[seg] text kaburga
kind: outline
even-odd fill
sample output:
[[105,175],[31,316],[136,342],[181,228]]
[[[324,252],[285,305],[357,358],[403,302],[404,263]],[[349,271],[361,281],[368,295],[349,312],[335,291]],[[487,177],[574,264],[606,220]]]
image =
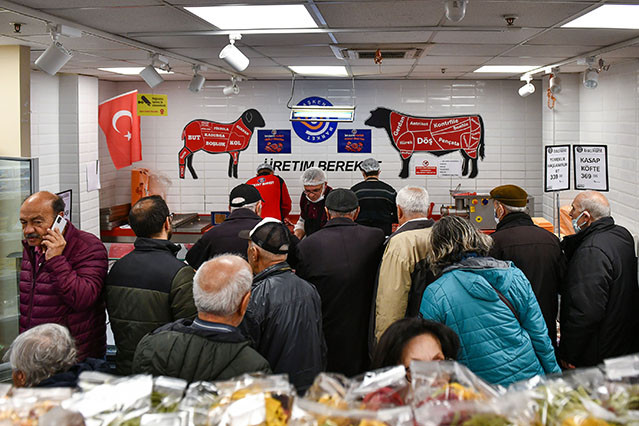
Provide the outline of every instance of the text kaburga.
[[[357,171],[362,161],[351,160],[347,161],[337,160],[322,160],[318,161],[312,160],[308,161],[304,160],[283,160],[265,159],[265,162],[270,164],[273,167],[274,171],[280,171],[284,172],[291,171],[304,171],[309,168],[313,167],[317,167],[325,171],[331,172],[344,171],[342,172]],[[378,160],[381,165],[382,161]]]

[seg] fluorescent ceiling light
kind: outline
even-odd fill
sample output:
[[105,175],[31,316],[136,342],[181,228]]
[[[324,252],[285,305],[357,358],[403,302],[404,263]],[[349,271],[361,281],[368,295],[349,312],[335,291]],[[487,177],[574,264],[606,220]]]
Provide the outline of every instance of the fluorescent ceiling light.
[[563,25],[562,28],[603,28],[626,29],[639,29],[639,5],[621,5],[605,4]]
[[220,6],[198,7],[185,7],[185,9],[208,22],[223,30],[229,30],[273,28],[318,28],[317,24],[311,16],[305,6],[299,5],[272,5],[242,6]]
[[[137,75],[146,67],[116,67],[114,68],[97,68],[100,70],[119,74],[128,75]],[[173,72],[169,72],[156,68],[154,69],[160,74],[173,74]]]
[[486,65],[479,68],[474,71],[476,73],[507,73],[511,74],[524,73],[540,67],[537,65]]
[[348,72],[344,66],[289,66],[288,68],[297,74],[303,75],[314,76],[325,76],[344,77],[348,77]]
[[355,113],[355,106],[293,106],[291,109],[290,121],[312,121],[353,122]]

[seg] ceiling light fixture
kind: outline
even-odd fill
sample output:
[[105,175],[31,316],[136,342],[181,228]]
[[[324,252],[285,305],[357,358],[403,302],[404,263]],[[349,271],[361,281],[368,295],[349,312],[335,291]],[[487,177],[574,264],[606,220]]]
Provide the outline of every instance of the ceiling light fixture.
[[526,84],[519,89],[518,92],[521,97],[526,97],[534,93],[535,91],[535,87],[532,83],[532,76],[528,75],[525,75],[520,78],[522,81],[526,81]]
[[588,66],[588,68],[583,74],[583,86],[590,89],[594,89],[598,87],[598,78],[599,74],[603,71],[608,71],[610,65],[605,63],[605,61],[601,58],[598,60],[593,56],[578,61],[578,64],[584,64]]
[[464,18],[466,11],[468,0],[447,0],[444,2],[445,8],[445,15],[448,20],[452,22],[459,22]]
[[301,4],[295,5],[272,5],[218,6],[196,7],[184,7],[188,12],[192,13],[210,23],[220,29],[225,30],[259,29],[272,28],[280,29],[301,28],[318,28],[317,24],[305,6]]
[[639,29],[639,5],[609,4],[605,4],[561,26],[563,28],[603,28],[626,29]]
[[496,73],[515,74],[524,73],[540,67],[537,65],[485,65],[473,71],[475,73]]
[[231,85],[223,87],[223,93],[225,96],[229,96],[238,95],[240,92],[239,85],[238,87],[237,82],[241,80],[240,79],[234,76],[231,79]]
[[289,66],[288,68],[295,73],[301,75],[309,76],[340,77],[348,77],[348,72],[344,66]]
[[552,94],[558,94],[560,93],[562,88],[561,86],[561,82],[560,78],[558,74],[559,72],[559,68],[553,68],[550,75],[549,82],[549,90],[550,90]]
[[249,65],[249,60],[235,45],[235,41],[240,40],[242,36],[238,33],[233,33],[229,35],[229,44],[223,48],[218,57],[223,60],[235,70],[235,71],[240,72],[244,71]]
[[158,68],[165,71],[170,72],[171,69],[168,63],[168,59],[166,57],[156,54],[151,54],[150,58],[151,60],[151,64],[144,68],[139,74],[143,79],[152,89],[164,81],[157,70],[155,64],[159,62]]
[[81,37],[82,33],[81,31],[70,27],[60,25],[56,26],[48,24],[47,26],[52,39],[52,43],[35,61],[35,66],[50,75],[54,75],[73,57],[72,53],[63,46],[58,40],[60,34],[71,37]]
[[199,65],[193,65],[193,70],[194,74],[189,84],[188,88],[191,92],[196,93],[200,91],[203,87],[206,81],[205,77],[199,74],[199,71],[205,71],[207,67],[203,67]]
[[598,79],[599,71],[595,69],[591,68],[590,68],[583,73],[583,83],[584,87],[591,89],[593,89],[597,88],[598,84]]

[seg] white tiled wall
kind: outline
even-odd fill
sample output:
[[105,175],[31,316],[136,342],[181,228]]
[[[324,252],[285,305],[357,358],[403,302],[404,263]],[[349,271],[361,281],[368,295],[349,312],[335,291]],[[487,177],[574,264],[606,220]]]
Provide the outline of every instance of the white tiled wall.
[[[639,153],[639,60],[629,63],[616,65],[606,72],[602,72],[599,77],[599,86],[595,89],[586,89],[581,83],[581,76],[562,76],[562,91],[557,97],[557,105],[555,115],[555,139],[556,143],[587,144],[604,144],[608,146],[609,178],[610,191],[606,194],[611,204],[612,214],[618,224],[625,226],[634,234],[639,234],[639,219],[637,218],[639,170],[637,160]],[[544,107],[543,120],[544,144],[551,144],[553,135],[552,126],[552,113]],[[570,204],[577,192],[573,190],[561,193],[561,205]],[[552,197],[544,196],[544,214],[548,217],[552,217]]]
[[[373,129],[373,156],[383,162],[381,178],[398,189],[407,184],[426,186],[437,205],[450,203],[449,190],[461,184],[462,189],[485,192],[500,184],[513,183],[521,186],[537,198],[536,215],[542,212],[542,124],[541,91],[527,98],[518,97],[519,81],[355,81],[356,119],[354,123],[340,124],[339,129],[370,128],[363,123],[370,116],[369,111],[381,106],[412,115],[437,116],[481,113],[485,126],[485,160],[479,162],[479,174],[476,179],[421,177],[414,176],[414,166],[434,157],[428,154],[414,154],[411,163],[411,175],[409,179],[398,178],[401,165],[399,154],[392,146],[384,130]],[[227,209],[229,190],[253,176],[257,165],[267,158],[301,160],[364,160],[368,154],[337,154],[337,133],[327,141],[317,144],[305,143],[292,132],[292,155],[257,155],[257,135],[254,135],[249,148],[240,154],[238,173],[239,179],[227,178],[228,154],[213,155],[201,152],[194,155],[194,166],[201,179],[193,180],[189,174],[182,181],[178,176],[178,151],[182,148],[181,132],[185,124],[194,119],[207,119],[223,122],[234,122],[247,108],[254,108],[261,112],[266,122],[266,129],[291,129],[287,104],[291,88],[290,81],[242,82],[240,96],[228,98],[222,95],[221,88],[229,82],[207,82],[201,93],[193,94],[187,90],[188,82],[164,82],[153,91],[142,82],[115,83],[100,81],[99,99],[104,100],[117,94],[137,89],[142,93],[168,94],[168,117],[142,117],[143,160],[132,167],[146,167],[171,179],[167,199],[172,210],[178,212],[202,212]],[[102,206],[130,202],[130,167],[115,171],[106,149],[104,137],[100,131],[100,154],[103,189],[101,193]],[[337,105],[351,104],[351,81],[312,81],[297,81],[293,104],[308,96],[322,96]],[[328,183],[334,187],[349,187],[362,179],[359,172],[328,172]],[[298,172],[278,172],[286,181],[294,201],[293,213],[297,211],[301,187]],[[440,158],[462,158],[457,151]]]
[[39,158],[39,181],[40,189],[52,192],[60,192],[59,163],[59,84],[58,77],[39,72],[31,72],[31,156]]

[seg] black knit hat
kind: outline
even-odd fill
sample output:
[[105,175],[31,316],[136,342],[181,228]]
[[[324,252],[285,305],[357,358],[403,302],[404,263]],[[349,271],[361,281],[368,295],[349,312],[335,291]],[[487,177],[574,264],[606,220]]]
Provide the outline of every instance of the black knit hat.
[[261,221],[251,230],[244,230],[239,232],[239,237],[250,240],[263,249],[274,254],[287,254],[289,249],[290,242],[289,231],[285,224],[275,218],[267,217]]

